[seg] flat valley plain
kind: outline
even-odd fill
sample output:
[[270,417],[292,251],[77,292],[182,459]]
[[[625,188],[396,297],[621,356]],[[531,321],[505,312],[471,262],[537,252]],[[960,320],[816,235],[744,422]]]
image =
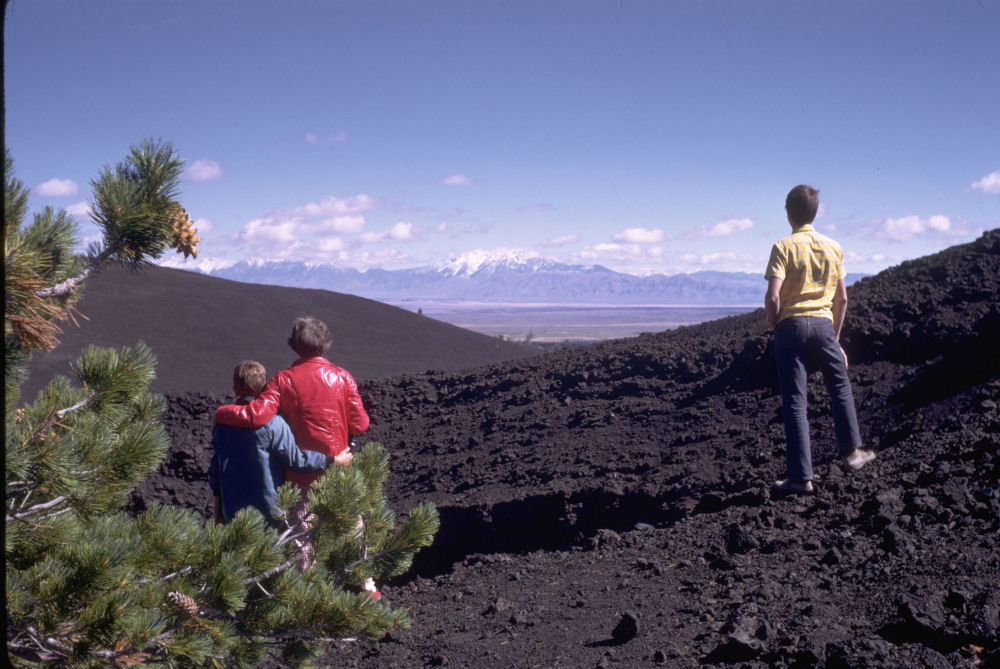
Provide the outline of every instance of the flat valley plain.
[[567,343],[576,345],[635,336],[713,320],[754,310],[760,305],[633,305],[558,303],[449,302],[445,301],[390,301],[389,304],[470,330],[491,336],[513,340],[549,344]]

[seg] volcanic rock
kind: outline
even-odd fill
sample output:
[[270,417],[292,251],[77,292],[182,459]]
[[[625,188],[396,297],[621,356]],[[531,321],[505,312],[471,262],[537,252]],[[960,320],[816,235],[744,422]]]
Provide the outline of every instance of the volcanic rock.
[[[859,472],[848,471],[838,463],[825,387],[814,376],[809,411],[818,492],[807,498],[772,499],[763,491],[784,473],[784,437],[770,331],[762,311],[638,337],[452,371],[428,357],[419,370],[360,377],[362,396],[373,422],[365,438],[381,442],[393,456],[386,492],[392,507],[402,512],[427,499],[440,508],[442,528],[434,544],[417,555],[410,573],[388,584],[383,597],[411,611],[413,628],[349,658],[357,667],[422,666],[447,658],[449,666],[680,666],[735,663],[750,667],[986,666],[1000,658],[998,631],[1000,567],[1000,438],[1000,229],[970,243],[900,265],[852,285],[843,334],[863,439],[879,458]],[[193,508],[207,517],[212,504],[205,471],[212,409],[226,398],[205,385],[174,386],[167,394],[166,426],[173,443],[164,465],[137,489],[130,508],[137,511],[154,499]],[[230,344],[246,333],[223,329],[218,337],[201,336],[197,344],[211,356],[203,375],[226,377],[236,355]],[[643,631],[621,645],[605,646],[609,612],[631,611]],[[346,650],[333,645],[320,663],[343,665]],[[281,320],[277,348],[283,348],[285,319]],[[162,379],[173,371],[161,361]]]

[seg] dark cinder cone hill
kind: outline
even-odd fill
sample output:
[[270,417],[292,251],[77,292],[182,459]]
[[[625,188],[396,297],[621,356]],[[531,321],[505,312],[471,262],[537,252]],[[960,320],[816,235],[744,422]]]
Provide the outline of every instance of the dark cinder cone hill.
[[455,370],[538,354],[538,350],[463,329],[372,300],[322,290],[301,289],[241,283],[170,268],[152,267],[136,274],[112,265],[87,282],[79,308],[79,327],[66,322],[60,345],[53,352],[36,354],[23,395],[27,399],[56,374],[71,375],[71,365],[88,344],[117,347],[134,345],[140,339],[158,356],[157,378],[152,385],[154,391],[205,391],[223,394],[231,392],[231,372],[238,361],[252,358],[264,364],[270,374],[288,366],[296,357],[286,343],[293,318],[309,314],[326,321],[335,339],[328,358],[363,380],[431,370]]

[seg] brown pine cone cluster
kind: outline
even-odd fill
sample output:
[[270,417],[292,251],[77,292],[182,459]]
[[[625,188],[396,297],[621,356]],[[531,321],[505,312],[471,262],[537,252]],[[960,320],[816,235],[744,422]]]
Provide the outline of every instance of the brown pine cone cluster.
[[193,227],[193,222],[189,217],[185,209],[176,203],[171,210],[170,219],[172,231],[171,246],[186,256],[197,257],[197,245],[202,239],[196,236],[198,230]]
[[181,610],[187,617],[193,617],[198,614],[199,608],[194,599],[180,592],[175,591],[167,594],[167,598],[170,602]]

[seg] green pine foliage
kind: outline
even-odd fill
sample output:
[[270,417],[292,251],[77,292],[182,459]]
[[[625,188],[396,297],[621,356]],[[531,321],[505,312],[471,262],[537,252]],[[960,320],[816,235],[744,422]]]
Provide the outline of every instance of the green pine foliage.
[[[367,578],[379,582],[406,572],[417,550],[430,544],[439,525],[433,504],[419,505],[399,528],[382,494],[388,473],[388,455],[379,444],[365,444],[349,467],[332,466],[311,488],[308,499],[317,518],[311,533],[317,564],[301,572],[292,528],[274,529],[254,508],[241,511],[226,525],[205,522],[194,511],[155,504],[136,518],[121,511],[133,488],[161,463],[170,443],[159,421],[165,400],[147,390],[155,369],[155,355],[143,343],[117,350],[89,347],[77,362],[73,378],[57,377],[29,403],[20,401],[19,389],[34,350],[55,347],[61,325],[72,320],[84,280],[110,261],[138,270],[156,260],[168,247],[191,253],[197,241],[187,219],[175,198],[182,164],[169,144],[148,140],[133,148],[121,165],[104,168],[93,184],[92,218],[103,230],[103,241],[78,255],[76,225],[65,213],[45,209],[26,226],[28,190],[14,177],[10,156],[5,160],[5,462],[6,476],[5,573],[8,657],[18,666],[96,667],[157,666],[253,666],[269,653],[278,652],[290,666],[307,662],[328,643],[351,637],[376,638],[388,630],[409,625],[407,613],[361,588]],[[284,513],[298,500],[298,488],[288,483],[279,490],[278,509]]]

